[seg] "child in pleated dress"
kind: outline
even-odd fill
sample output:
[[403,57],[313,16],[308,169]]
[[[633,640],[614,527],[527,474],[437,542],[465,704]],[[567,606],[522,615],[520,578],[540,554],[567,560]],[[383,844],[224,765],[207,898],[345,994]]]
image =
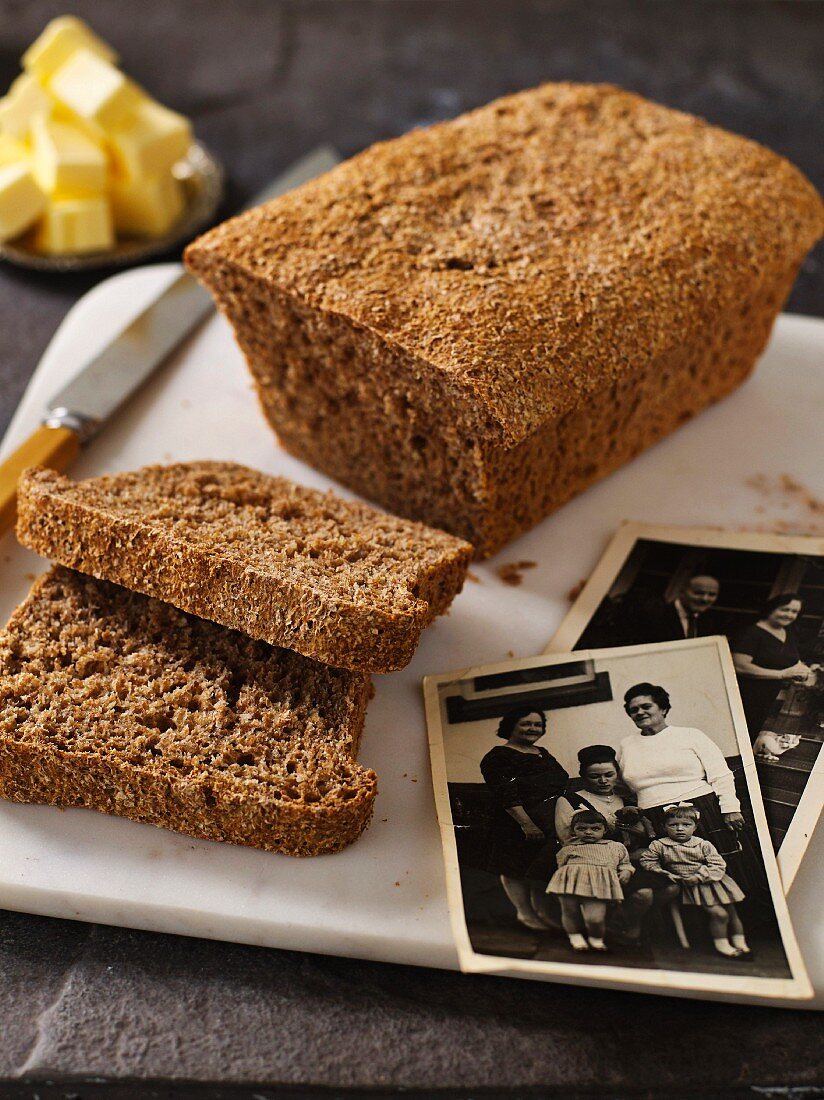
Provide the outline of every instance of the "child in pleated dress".
[[707,913],[715,949],[722,955],[733,958],[745,957],[751,954],[735,904],[746,897],[738,885],[726,872],[726,863],[712,843],[694,835],[699,819],[699,811],[687,801],[664,807],[664,819],[667,836],[654,840],[640,858],[641,868],[662,874],[681,887],[681,903],[686,906],[699,906]]
[[624,900],[622,885],[635,873],[627,849],[623,844],[606,838],[607,822],[598,811],[583,809],[573,814],[570,823],[573,839],[559,850],[557,857],[558,868],[547,885],[547,893],[559,895],[562,923],[574,951],[607,951],[604,938],[608,904]]

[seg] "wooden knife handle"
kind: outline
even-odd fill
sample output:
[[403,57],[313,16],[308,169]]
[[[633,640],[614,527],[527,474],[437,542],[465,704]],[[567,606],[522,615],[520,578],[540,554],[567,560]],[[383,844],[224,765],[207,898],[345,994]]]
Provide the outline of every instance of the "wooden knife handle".
[[22,470],[34,466],[43,466],[63,472],[79,454],[80,446],[77,434],[69,428],[41,426],[15,451],[0,465],[0,536],[13,526],[16,516],[17,483]]

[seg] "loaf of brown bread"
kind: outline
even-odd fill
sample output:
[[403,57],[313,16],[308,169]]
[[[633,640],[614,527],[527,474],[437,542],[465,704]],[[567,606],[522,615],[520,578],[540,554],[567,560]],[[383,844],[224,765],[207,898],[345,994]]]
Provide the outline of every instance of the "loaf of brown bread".
[[43,468],[25,472],[18,488],[18,538],[23,544],[61,564],[166,601],[183,610],[337,667],[379,672],[401,668],[411,659],[424,628],[447,608],[462,586],[472,552],[471,546],[443,532],[277,478],[232,463],[198,462],[155,467],[75,482]]
[[39,580],[0,636],[0,796],[17,801],[86,807],[177,830],[195,837],[236,843],[301,856],[337,851],[357,838],[369,821],[376,792],[376,775],[355,762],[371,685],[368,675],[332,668],[189,615],[163,603],[58,566]]
[[807,251],[824,230],[824,206],[811,184],[789,163],[761,146],[611,86],[550,84],[503,99],[451,121],[374,146],[313,182],[212,230],[189,247],[185,262],[212,292],[231,323],[254,376],[264,411],[286,449],[383,506],[465,537],[487,556],[585,487],[617,467],[738,385],[751,370]]

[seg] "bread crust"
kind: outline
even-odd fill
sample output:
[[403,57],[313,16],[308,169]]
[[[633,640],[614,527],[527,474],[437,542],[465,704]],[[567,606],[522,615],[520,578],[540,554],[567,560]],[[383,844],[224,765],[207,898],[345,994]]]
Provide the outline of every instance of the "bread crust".
[[371,683],[367,674],[334,669],[185,614],[158,601],[57,566],[37,581],[0,636],[0,795],[11,800],[87,807],[206,839],[236,843],[299,857],[337,851],[356,840],[369,822],[377,789],[375,773],[358,765],[356,759]]
[[415,653],[423,629],[448,607],[462,587],[473,549],[453,536],[376,512],[366,505],[307,489],[232,463],[198,462],[156,467],[76,483],[49,470],[26,470],[19,482],[17,535],[22,544],[64,565],[163,600],[183,610],[337,667],[380,673],[404,667]]
[[[460,118],[377,145],[298,190],[215,228],[188,248],[185,262],[210,289],[232,325],[251,369],[267,416],[288,450],[387,507],[461,534],[485,557],[580,490],[742,382],[754,365],[804,255],[824,230],[824,206],[810,183],[791,164],[757,144],[610,86],[550,84],[494,102]],[[585,455],[566,452],[560,441],[570,423],[584,430]],[[518,467],[527,452],[536,462]],[[541,441],[558,437],[554,451]]]

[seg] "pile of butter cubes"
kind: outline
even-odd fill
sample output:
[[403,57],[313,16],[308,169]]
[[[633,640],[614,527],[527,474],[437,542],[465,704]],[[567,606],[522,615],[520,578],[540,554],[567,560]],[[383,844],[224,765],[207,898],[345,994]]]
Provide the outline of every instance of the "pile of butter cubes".
[[31,245],[43,253],[63,255],[104,251],[114,246],[116,236],[150,238],[164,235],[184,211],[184,192],[172,169],[185,156],[192,143],[191,125],[183,116],[157,103],[117,68],[118,55],[83,22],[70,15],[54,19],[22,57],[23,71],[0,101],[0,243],[33,230]]

